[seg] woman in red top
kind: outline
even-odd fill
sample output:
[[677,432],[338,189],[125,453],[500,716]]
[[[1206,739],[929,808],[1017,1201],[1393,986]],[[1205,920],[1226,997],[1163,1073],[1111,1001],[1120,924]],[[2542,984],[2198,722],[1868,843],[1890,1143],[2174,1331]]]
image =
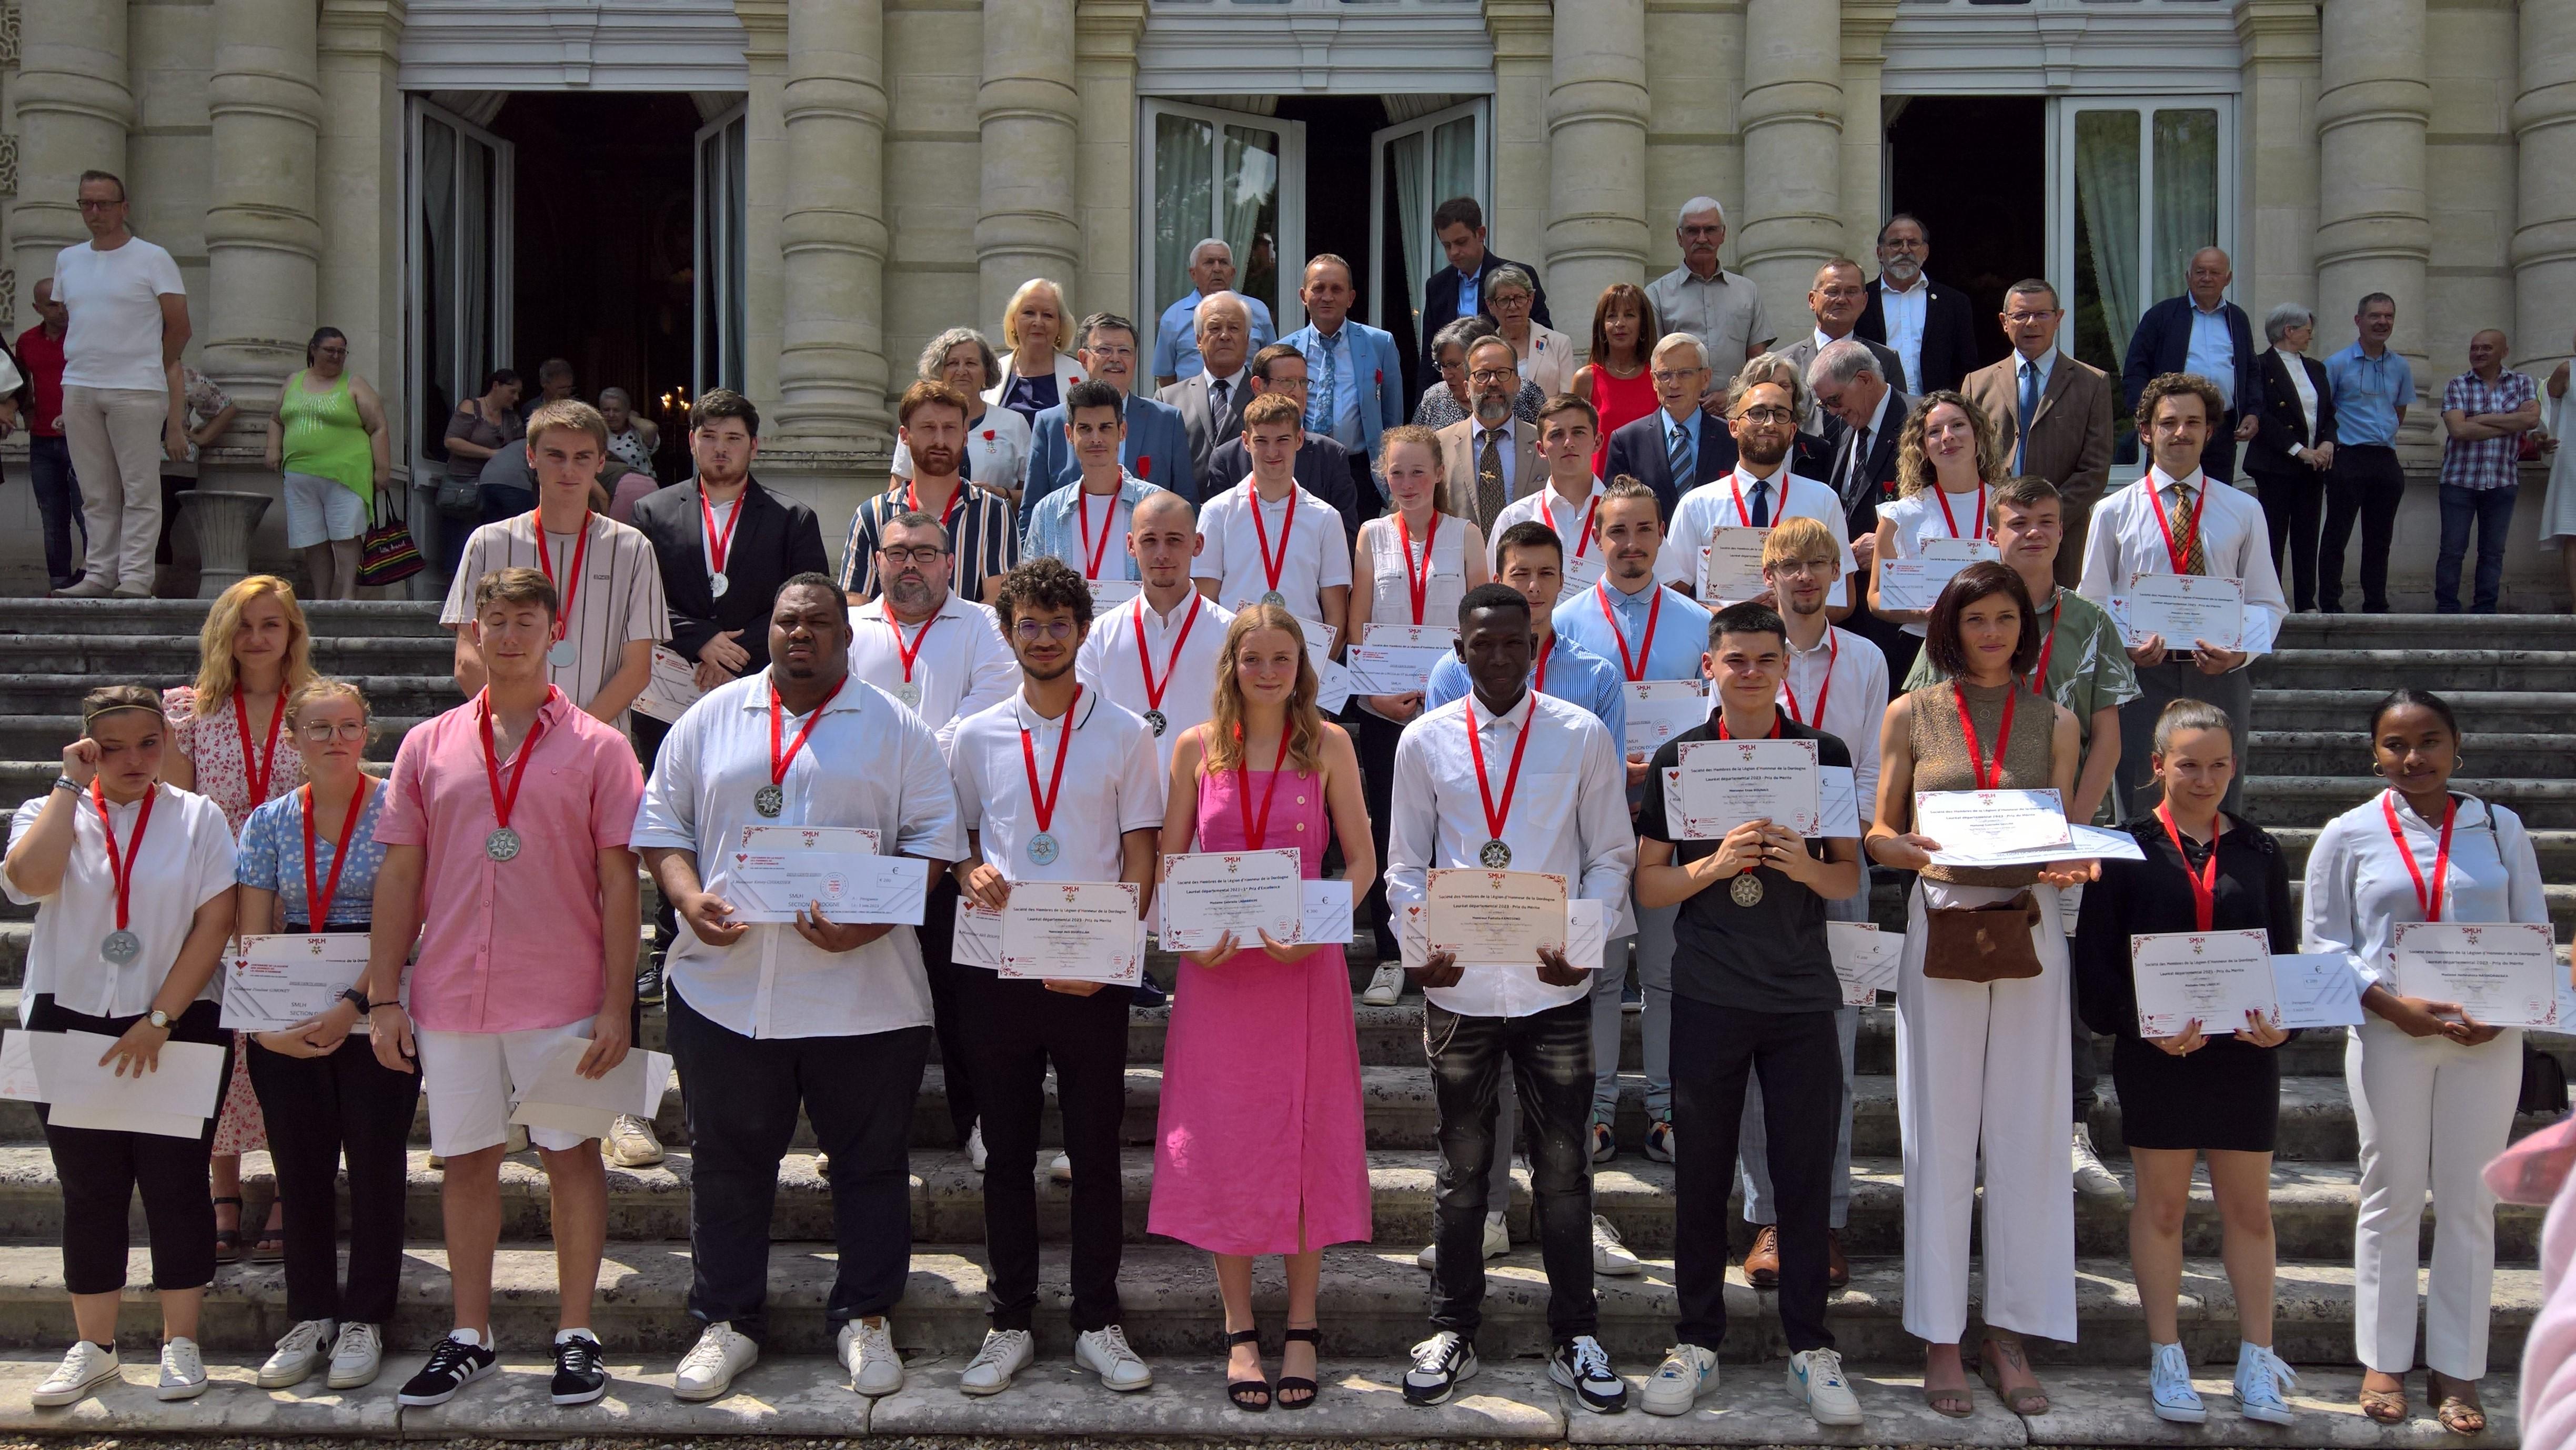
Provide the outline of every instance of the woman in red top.
[[1597,478],[1605,467],[1608,438],[1618,427],[1655,412],[1659,405],[1649,373],[1650,354],[1659,335],[1653,307],[1640,287],[1623,281],[1605,288],[1597,301],[1591,333],[1589,361],[1574,377],[1572,392],[1593,405],[1599,416],[1599,443],[1594,453],[1593,469]]

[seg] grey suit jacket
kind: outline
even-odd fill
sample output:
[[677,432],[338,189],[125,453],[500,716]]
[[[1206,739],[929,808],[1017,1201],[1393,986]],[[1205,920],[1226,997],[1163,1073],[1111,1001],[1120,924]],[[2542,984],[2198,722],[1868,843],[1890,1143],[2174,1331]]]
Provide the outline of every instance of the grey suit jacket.
[[[1456,422],[1438,430],[1446,463],[1446,474],[1440,493],[1439,511],[1473,521],[1490,536],[1494,518],[1476,507],[1479,493],[1473,419]],[[1546,467],[1535,454],[1536,427],[1516,417],[1508,424],[1515,445],[1507,503],[1535,492],[1546,485]]]
[[[1883,344],[1859,338],[1855,332],[1850,339],[1863,342],[1878,360],[1881,380],[1902,393],[1905,377],[1900,357]],[[1800,338],[1774,350],[1795,363],[1803,381],[1818,352],[1812,325]],[[1810,404],[1809,414],[1801,420],[1801,431],[1839,443],[1840,430],[1834,417]]]
[[1212,481],[1211,461],[1218,447],[1241,435],[1243,413],[1250,396],[1250,377],[1248,370],[1237,384],[1229,387],[1229,395],[1222,410],[1215,407],[1211,397],[1212,378],[1203,372],[1178,381],[1157,391],[1157,400],[1179,411],[1189,442],[1198,497],[1204,500],[1235,480]]

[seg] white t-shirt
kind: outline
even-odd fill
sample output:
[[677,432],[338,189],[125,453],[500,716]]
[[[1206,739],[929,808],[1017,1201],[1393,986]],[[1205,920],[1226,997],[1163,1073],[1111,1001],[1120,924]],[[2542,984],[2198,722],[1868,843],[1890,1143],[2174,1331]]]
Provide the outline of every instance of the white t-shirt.
[[167,250],[139,238],[130,238],[122,247],[102,252],[85,242],[61,250],[54,268],[54,294],[69,308],[63,381],[66,386],[164,391],[162,295],[186,296],[179,270]]

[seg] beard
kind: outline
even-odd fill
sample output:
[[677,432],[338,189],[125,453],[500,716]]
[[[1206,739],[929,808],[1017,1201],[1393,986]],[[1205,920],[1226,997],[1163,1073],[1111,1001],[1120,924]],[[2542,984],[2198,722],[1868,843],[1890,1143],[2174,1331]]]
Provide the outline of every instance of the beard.
[[1775,444],[1738,440],[1740,460],[1758,469],[1766,471],[1776,466],[1788,455],[1791,445],[1788,440],[1784,439]]

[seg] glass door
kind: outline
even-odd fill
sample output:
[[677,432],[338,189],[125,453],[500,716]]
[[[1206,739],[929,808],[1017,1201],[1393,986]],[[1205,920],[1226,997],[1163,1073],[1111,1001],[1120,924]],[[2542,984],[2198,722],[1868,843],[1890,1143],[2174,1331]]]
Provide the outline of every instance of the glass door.
[[1486,101],[1477,99],[1424,115],[1372,134],[1371,231],[1377,256],[1391,285],[1374,288],[1368,321],[1397,334],[1400,348],[1409,335],[1419,347],[1418,320],[1425,284],[1448,261],[1431,227],[1431,213],[1442,202],[1458,196],[1474,196],[1491,224],[1490,153]]
[[415,477],[428,478],[434,466],[443,471],[447,419],[466,398],[479,396],[487,372],[504,363],[511,334],[511,297],[513,144],[416,96],[411,101],[406,242],[408,397],[415,403],[412,455]]
[[1218,239],[1228,243],[1236,262],[1236,290],[1265,304],[1280,336],[1296,329],[1305,321],[1295,293],[1304,263],[1304,123],[1150,98],[1140,103],[1140,191],[1149,200],[1142,211],[1139,250],[1139,325],[1154,334],[1162,311],[1190,292],[1189,259],[1201,240]]
[[717,386],[739,390],[744,386],[745,281],[744,232],[746,209],[745,152],[747,134],[746,107],[738,106],[697,131],[695,173],[696,215],[692,399]]

